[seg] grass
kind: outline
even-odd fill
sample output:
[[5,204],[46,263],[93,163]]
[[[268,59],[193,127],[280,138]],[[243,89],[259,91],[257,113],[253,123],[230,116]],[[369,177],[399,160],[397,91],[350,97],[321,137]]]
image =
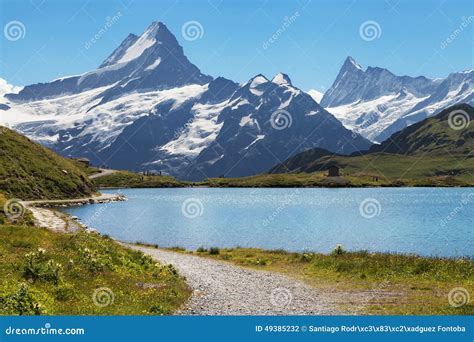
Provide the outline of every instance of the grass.
[[[472,302],[457,308],[449,304],[448,295],[451,290],[458,287],[466,289],[472,296],[474,291],[474,261],[467,259],[456,259],[430,258],[408,255],[360,252],[348,252],[339,246],[331,254],[305,253],[292,253],[281,250],[270,251],[253,248],[220,249],[217,254],[203,248],[190,253],[204,257],[222,260],[241,266],[262,270],[279,272],[304,281],[323,291],[336,292],[347,292],[368,291],[368,300],[365,304],[366,313],[372,314],[393,315],[474,315],[474,306]],[[349,297],[342,306],[348,309],[357,304],[357,299]]]
[[399,155],[380,153],[375,153],[370,155],[349,157],[340,156],[322,157],[317,162],[319,167],[335,162],[342,167],[343,179],[344,181],[342,185],[327,178],[327,171],[321,171],[294,173],[264,174],[254,176],[237,178],[213,178],[198,182],[189,182],[181,181],[169,176],[144,176],[126,171],[120,171],[113,174],[95,179],[96,186],[103,188],[118,187],[141,188],[178,187],[341,187],[413,187],[417,186],[436,187],[474,186],[474,158],[464,158],[453,156],[432,156],[428,157]]
[[150,188],[173,187],[182,187],[187,185],[188,183],[179,181],[170,176],[146,176],[126,171],[117,171],[117,172],[101,177],[99,177],[93,180],[96,186],[103,188]]
[[57,199],[81,197],[94,193],[93,185],[81,168],[74,161],[61,157],[52,151],[6,128],[0,127],[0,191],[8,197],[19,198],[23,200],[34,199]]
[[[0,225],[0,313],[6,315],[33,315],[37,314],[50,315],[162,315],[171,314],[188,299],[190,292],[183,278],[178,275],[173,267],[158,264],[149,257],[140,252],[127,249],[109,238],[91,233],[63,234],[29,226]],[[99,306],[94,303],[94,297],[97,303],[110,305]]]
[[[341,156],[321,157],[313,169],[323,168],[330,163],[335,162],[342,167],[342,174],[347,187],[376,187],[425,186],[429,187],[438,186],[474,186],[474,158],[447,156],[411,156],[377,153],[369,155],[348,157]],[[314,171],[312,172],[269,174],[264,174],[255,176],[238,178],[214,178],[203,182],[200,184],[212,187],[315,187],[342,186],[337,184],[331,184],[327,177],[327,171]]]

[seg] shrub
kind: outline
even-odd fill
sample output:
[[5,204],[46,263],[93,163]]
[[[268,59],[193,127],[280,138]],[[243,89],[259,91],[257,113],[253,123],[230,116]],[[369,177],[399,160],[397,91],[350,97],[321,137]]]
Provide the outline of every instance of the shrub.
[[331,255],[335,256],[342,255],[347,253],[348,252],[344,250],[342,246],[343,245],[337,244],[333,251],[332,250]]
[[199,247],[196,251],[199,253],[203,253],[207,252],[207,249],[201,246],[202,247]]
[[303,262],[308,262],[312,261],[314,255],[311,253],[302,253],[300,256],[300,261]]
[[164,315],[166,312],[161,305],[152,305],[149,310],[149,313],[153,314]]
[[62,265],[51,260],[46,257],[46,252],[43,248],[38,248],[37,252],[30,252],[25,255],[26,262],[23,269],[23,273],[24,277],[33,281],[43,280],[44,281],[51,281],[57,285],[60,280],[60,272],[62,268]]
[[432,267],[430,263],[427,261],[423,260],[417,263],[416,263],[415,267],[413,271],[413,274],[418,275],[429,272],[430,271]]
[[62,265],[53,261],[54,260],[49,260],[47,261],[45,271],[42,277],[42,279],[46,280],[47,281],[52,281],[57,286],[60,281],[60,272],[62,268]]
[[99,258],[95,252],[90,250],[89,248],[82,248],[84,249],[80,249],[81,258],[80,262],[85,265],[89,272],[94,273],[92,274],[97,274],[103,271],[104,270],[106,265],[102,259],[103,258]]
[[21,283],[16,293],[12,294],[8,296],[4,299],[4,303],[5,311],[20,315],[38,315],[42,314],[41,304],[37,302],[33,296],[29,291],[29,288],[27,284]]
[[220,252],[219,248],[215,247],[211,247],[209,250],[209,254],[212,255],[216,255],[220,254]]
[[59,286],[55,291],[55,298],[60,301],[66,301],[75,298],[76,296],[75,292],[73,287],[69,285],[62,285],[64,286]]

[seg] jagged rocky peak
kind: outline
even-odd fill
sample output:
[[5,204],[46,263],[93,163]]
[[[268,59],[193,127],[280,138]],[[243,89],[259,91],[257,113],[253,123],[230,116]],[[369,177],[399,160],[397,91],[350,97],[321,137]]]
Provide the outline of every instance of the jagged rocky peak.
[[99,67],[100,68],[107,67],[107,66],[115,64],[123,55],[128,48],[136,42],[139,37],[136,35],[132,33],[130,33],[125,39],[112,53]]
[[335,81],[331,87],[324,95],[321,101],[321,105],[326,108],[349,104],[359,101],[370,101],[385,95],[395,95],[402,91],[404,88],[409,92],[419,97],[427,96],[432,92],[437,83],[430,79],[423,77],[397,76],[385,68],[368,66],[365,71],[353,58],[348,56],[343,64]]
[[116,64],[129,62],[141,56],[148,48],[156,48],[160,45],[164,45],[168,48],[175,48],[180,46],[174,36],[162,22],[155,21],[145,30],[141,36],[137,36],[131,33],[126,38],[114,52],[101,64],[100,68]]
[[268,82],[270,81],[264,76],[265,75],[259,74],[255,76],[248,81],[247,84],[249,84],[250,88],[255,88],[259,86]]
[[292,85],[291,81],[288,75],[280,72],[272,79],[272,83],[274,83],[280,85]]
[[359,70],[363,71],[363,69],[361,65],[357,63],[357,62],[352,56],[348,56],[342,66],[341,71],[354,70]]

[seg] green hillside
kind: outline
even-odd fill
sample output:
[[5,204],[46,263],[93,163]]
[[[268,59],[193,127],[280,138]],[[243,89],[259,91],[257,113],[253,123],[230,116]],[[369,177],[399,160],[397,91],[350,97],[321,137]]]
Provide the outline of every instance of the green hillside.
[[[385,186],[411,185],[416,186],[474,186],[474,123],[470,122],[474,119],[474,108],[468,105],[462,104],[446,109],[436,116],[413,125],[397,133],[380,145],[373,146],[367,153],[349,156],[325,154],[318,150],[316,158],[314,150],[303,152],[291,158],[270,170],[271,175],[257,176],[266,178],[266,182],[269,182],[268,176],[279,177],[278,183],[283,185],[282,177],[291,183],[311,177],[312,186],[321,185],[326,175],[326,171],[331,164],[340,167],[342,175],[354,186],[374,185]],[[466,123],[456,126],[455,115],[462,115],[470,124]]]
[[393,135],[390,138],[379,145],[374,145],[368,153],[379,152],[414,155],[414,154],[427,153],[441,155],[451,154],[456,155],[472,156],[472,151],[474,147],[474,108],[466,104],[455,105],[444,110],[437,115],[412,125]]
[[58,199],[79,197],[89,195],[93,192],[93,185],[90,181],[77,162],[61,157],[52,151],[7,128],[0,127],[0,192],[9,197],[15,197],[23,200],[36,199]]

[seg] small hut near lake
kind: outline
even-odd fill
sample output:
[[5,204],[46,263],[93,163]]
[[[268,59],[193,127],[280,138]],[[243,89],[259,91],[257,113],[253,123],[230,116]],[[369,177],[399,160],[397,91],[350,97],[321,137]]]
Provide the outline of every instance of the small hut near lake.
[[328,169],[328,177],[340,177],[340,169],[339,167],[335,165],[330,165]]

